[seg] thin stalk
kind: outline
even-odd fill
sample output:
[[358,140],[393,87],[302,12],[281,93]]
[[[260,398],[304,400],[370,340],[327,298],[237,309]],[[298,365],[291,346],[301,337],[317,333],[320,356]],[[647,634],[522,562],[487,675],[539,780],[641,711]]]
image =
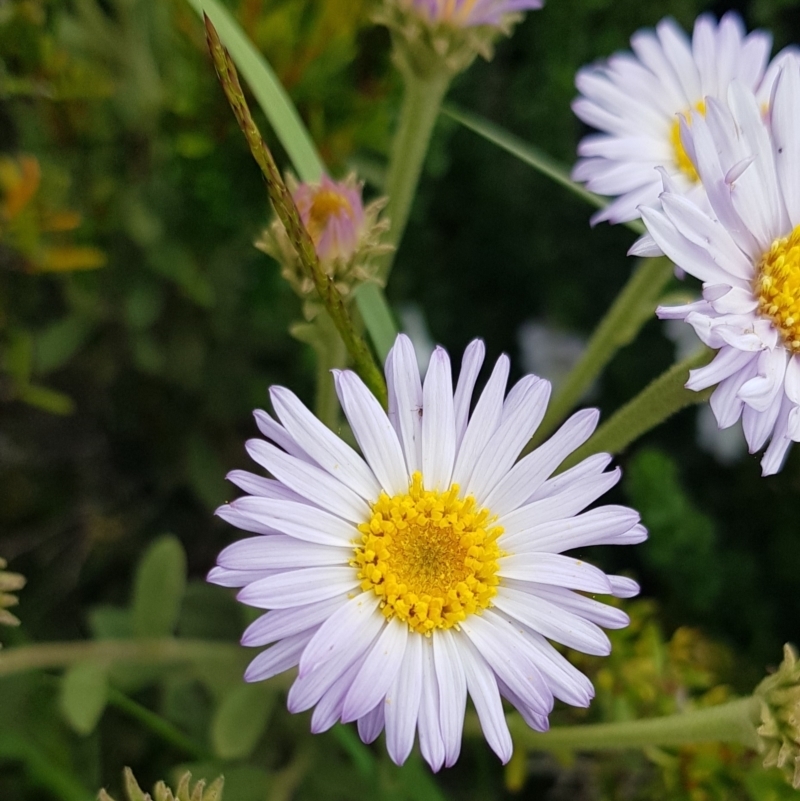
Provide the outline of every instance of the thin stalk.
[[443,69],[423,78],[410,69],[403,69],[404,93],[398,125],[393,141],[385,189],[388,199],[385,215],[391,225],[386,242],[396,248],[381,258],[378,264],[377,277],[384,283],[389,275],[397,248],[402,238],[414,199],[430,141],[443,100],[451,80],[451,73]]
[[710,742],[735,742],[757,749],[759,740],[756,731],[762,701],[753,695],[717,706],[694,710],[663,717],[620,722],[557,727],[543,733],[531,730],[518,715],[509,715],[508,720],[515,742],[534,750],[574,750],[578,751],[626,749],[653,746],[670,746]]
[[603,452],[614,454],[619,453],[632,442],[685,407],[703,402],[709,398],[713,388],[698,392],[684,388],[691,370],[709,363],[712,353],[708,348],[703,349],[675,365],[653,381],[641,392],[609,418],[583,446],[572,453],[559,469],[565,470],[593,454]]
[[386,406],[387,396],[385,381],[366,343],[356,329],[334,280],[323,270],[311,238],[302,221],[296,205],[253,119],[240,84],[236,70],[228,51],[224,48],[212,23],[206,15],[205,20],[208,45],[217,74],[227,99],[266,182],[267,190],[275,211],[296,251],[301,264],[312,281],[323,304],[342,338],[356,370],[376,397]]
[[186,639],[159,638],[145,639],[56,642],[13,647],[0,651],[0,677],[37,669],[62,668],[83,661],[99,662],[109,665],[120,663],[140,663],[152,665],[165,665],[192,662],[213,663],[228,662],[243,669],[249,660],[249,653],[240,646],[223,642]]
[[663,290],[673,274],[673,265],[666,257],[643,259],[635,269],[624,287],[595,330],[583,354],[550,404],[544,419],[527,449],[529,451],[546,438],[569,413],[620,348],[630,343],[653,314]]
[[135,720],[167,743],[177,748],[195,759],[204,760],[210,758],[209,753],[203,748],[171,723],[114,688],[109,688],[108,695],[108,703]]

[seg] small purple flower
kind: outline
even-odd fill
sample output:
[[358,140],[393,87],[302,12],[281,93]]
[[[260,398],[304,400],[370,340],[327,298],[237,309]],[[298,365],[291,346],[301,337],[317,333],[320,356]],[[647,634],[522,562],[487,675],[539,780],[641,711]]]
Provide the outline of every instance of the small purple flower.
[[361,187],[353,178],[339,183],[324,175],[320,183],[301,183],[293,191],[293,197],[297,205],[303,222],[309,232],[320,259],[326,261],[340,259],[347,261],[356,251],[365,228],[366,217],[361,195]]

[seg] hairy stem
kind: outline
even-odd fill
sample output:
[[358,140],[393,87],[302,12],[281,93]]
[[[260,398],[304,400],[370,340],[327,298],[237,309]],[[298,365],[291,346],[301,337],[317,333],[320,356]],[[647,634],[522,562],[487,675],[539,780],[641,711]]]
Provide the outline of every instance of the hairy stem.
[[641,260],[626,284],[595,330],[583,354],[550,404],[546,415],[528,447],[528,451],[544,440],[570,412],[620,348],[632,342],[645,323],[652,317],[661,293],[673,274],[673,264],[665,257]]

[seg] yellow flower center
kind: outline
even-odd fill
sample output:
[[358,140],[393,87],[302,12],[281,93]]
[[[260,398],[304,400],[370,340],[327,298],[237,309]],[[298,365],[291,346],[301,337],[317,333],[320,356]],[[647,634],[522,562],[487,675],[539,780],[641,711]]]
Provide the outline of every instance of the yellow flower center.
[[343,211],[348,215],[352,214],[352,207],[346,197],[332,189],[321,189],[314,194],[309,213],[308,229],[314,243],[319,240],[331,217]]
[[421,476],[418,472],[413,475],[408,493],[390,497],[384,492],[373,505],[371,520],[358,526],[362,536],[351,564],[358,568],[362,591],[372,590],[380,597],[382,612],[387,619],[395,617],[407,623],[412,631],[427,635],[435,628],[447,629],[456,626],[470,615],[487,608],[496,593],[498,560],[502,555],[496,541],[504,529],[495,525],[487,509],[477,507],[474,497],[458,498],[459,486],[454,484],[445,493],[423,489]]
[[[670,129],[670,142],[673,149],[673,153],[675,161],[680,170],[693,182],[696,183],[700,181],[699,176],[683,145],[681,138],[680,118],[677,116]],[[701,100],[693,106],[699,113],[705,116],[706,110],[705,102]],[[691,121],[691,114],[687,111],[684,115],[689,122]]]
[[770,319],[779,331],[786,347],[793,352],[800,353],[800,224],[788,236],[774,241],[769,250],[760,260],[754,284],[754,292],[758,299],[760,313]]

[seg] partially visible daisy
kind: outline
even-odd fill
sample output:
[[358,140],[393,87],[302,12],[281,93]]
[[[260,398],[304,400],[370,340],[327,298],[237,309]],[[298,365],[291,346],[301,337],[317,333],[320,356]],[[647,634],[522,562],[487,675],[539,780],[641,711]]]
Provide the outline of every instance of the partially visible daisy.
[[[342,181],[336,181],[327,176],[314,183],[298,183],[291,174],[287,179],[287,185],[297,206],[301,219],[311,238],[323,270],[335,280],[340,292],[346,296],[359,284],[372,278],[370,262],[375,256],[388,250],[387,246],[379,244],[381,237],[388,228],[388,221],[379,219],[379,213],[386,203],[385,199],[376,200],[365,207],[362,198],[363,185],[352,174]],[[276,218],[255,246],[277,259],[282,268],[282,274],[301,297],[315,296],[315,288],[312,280],[302,269],[294,246],[291,242],[282,223]]]
[[703,281],[703,300],[681,306],[658,308],[660,318],[686,320],[706,345],[719,351],[709,366],[692,371],[687,387],[698,391],[718,384],[711,398],[711,407],[721,428],[728,428],[740,418],[751,454],[769,443],[761,463],[764,476],[778,472],[791,442],[800,440],[800,164],[800,58],[787,57],[775,84],[766,120],[758,96],[736,80],[729,89],[727,103],[708,97],[705,114],[693,113],[691,124],[683,123],[683,136],[691,159],[707,191],[707,204],[699,205],[676,189],[664,171],[665,188],[659,209],[642,208],[643,219],[656,244],[685,272]]
[[478,54],[487,59],[492,57],[494,41],[501,35],[509,35],[525,11],[542,8],[544,0],[383,0],[375,15],[375,21],[388,27],[392,33],[395,46],[394,57],[401,69],[408,70],[426,79],[441,73],[456,74],[464,70]]
[[575,413],[550,440],[517,462],[518,457],[545,414],[551,385],[536,376],[525,376],[506,394],[509,360],[502,355],[470,415],[472,393],[484,356],[483,343],[475,340],[466,351],[455,391],[447,352],[436,348],[423,383],[411,341],[401,334],[387,359],[388,415],[354,372],[335,372],[336,390],[361,452],[361,456],[316,419],[289,389],[272,387],[271,398],[278,420],[260,410],[255,417],[265,438],[248,441],[248,452],[274,479],[235,470],[228,478],[250,494],[217,510],[221,518],[256,536],[232,544],[221,553],[209,581],[240,588],[239,601],[268,611],[248,628],[241,641],[248,646],[272,645],[253,660],[244,678],[258,682],[299,665],[299,674],[287,697],[290,712],[313,709],[311,731],[322,732],[338,721],[357,721],[362,740],[372,742],[385,728],[388,753],[398,765],[406,761],[417,733],[422,755],[434,770],[454,764],[459,754],[467,695],[471,696],[489,744],[505,763],[511,757],[512,745],[500,698],[507,699],[533,728],[546,731],[554,698],[585,708],[593,696],[592,684],[548,642],[548,638],[591,654],[608,654],[611,644],[600,626],[617,629],[628,624],[626,613],[593,599],[596,593],[629,598],[639,591],[633,580],[608,574],[563,552],[599,544],[636,544],[647,537],[636,512],[623,506],[602,506],[583,511],[619,481],[620,469],[606,470],[611,457],[601,453],[556,476],[552,472],[596,429],[597,410]]
[[586,136],[577,147],[580,158],[573,170],[573,177],[593,191],[616,199],[592,217],[592,224],[606,220],[613,223],[626,222],[640,217],[639,207],[656,205],[662,182],[656,168],[666,170],[675,190],[696,198],[704,193],[700,179],[680,137],[680,118],[706,114],[706,97],[724,100],[731,82],[737,80],[756,94],[760,108],[766,109],[774,79],[789,51],[783,51],[768,65],[772,39],[764,30],[747,34],[740,16],[730,11],[717,24],[713,16],[705,14],[697,18],[691,41],[673,19],[664,19],[652,30],[639,30],[631,39],[632,53],[618,53],[601,63],[580,69],[575,80],[581,96],[572,103],[573,110],[582,121],[602,132]]
[[462,28],[486,25],[500,27],[505,25],[509,16],[524,11],[542,8],[543,0],[400,0],[400,5],[419,14],[432,23],[443,23]]

